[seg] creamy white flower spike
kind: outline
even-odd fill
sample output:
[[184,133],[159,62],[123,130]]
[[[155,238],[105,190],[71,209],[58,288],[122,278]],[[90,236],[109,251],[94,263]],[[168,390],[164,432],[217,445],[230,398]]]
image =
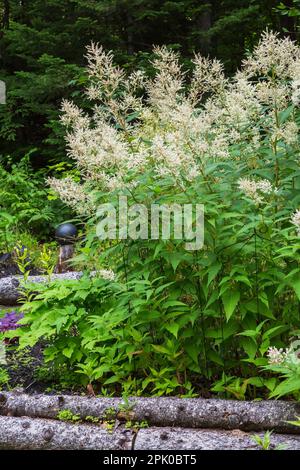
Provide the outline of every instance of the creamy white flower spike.
[[211,60],[200,55],[201,54],[196,54],[193,63],[195,66],[192,79],[190,90],[190,99],[195,103],[202,98],[205,93],[216,92],[224,88],[226,83],[223,64],[221,64],[217,59]]
[[280,38],[278,33],[267,31],[264,32],[258,45],[254,50],[250,57],[243,62],[243,69],[248,76],[248,77],[257,76],[262,76],[271,81],[275,78],[286,79],[291,78],[293,64],[300,59],[300,50],[297,44],[288,37]]
[[91,197],[84,191],[84,187],[74,181],[70,178],[59,179],[53,178],[48,178],[48,182],[52,189],[57,193],[58,193],[62,201],[68,205],[74,210],[78,213],[84,216],[93,214],[96,208],[93,203]]
[[103,270],[99,270],[98,273],[103,279],[112,281],[115,280],[116,276],[114,272],[111,270],[107,270],[101,269]]
[[292,215],[291,222],[296,228],[298,236],[300,236],[300,209],[299,209]]
[[253,200],[255,203],[260,204],[264,202],[264,195],[276,194],[278,188],[273,188],[272,184],[267,180],[265,179],[257,181],[247,178],[241,178],[238,182],[238,186],[240,190],[244,192],[246,196]]
[[[291,117],[284,120],[278,119],[278,114],[292,104],[298,105],[300,100],[300,48],[288,38],[282,38],[271,32],[265,32],[258,45],[244,63],[241,70],[231,79],[225,79],[222,65],[217,61],[196,55],[194,59],[194,70],[190,81],[183,71],[178,54],[165,47],[156,48],[153,64],[156,71],[154,78],[147,78],[143,72],[137,71],[128,75],[114,64],[112,53],[95,44],[91,44],[87,49],[88,71],[90,83],[86,91],[88,97],[92,102],[92,112],[88,115],[68,101],[63,102],[62,122],[67,128],[66,138],[68,154],[74,161],[81,174],[81,183],[76,184],[76,192],[70,179],[64,184],[54,179],[50,180],[51,187],[60,194],[64,201],[75,208],[75,198],[79,200],[78,209],[82,214],[85,203],[90,208],[92,203],[87,195],[91,189],[111,191],[126,187],[135,188],[140,176],[148,170],[159,178],[171,177],[178,187],[186,189],[190,183],[205,173],[207,166],[224,162],[230,159],[242,161],[246,168],[255,169],[257,149],[261,146],[269,146],[275,154],[277,146],[298,146],[298,127]],[[259,181],[245,178],[238,182],[239,188],[258,204],[262,204],[268,195],[275,194],[276,190],[267,179]],[[219,182],[222,175],[217,176]]]

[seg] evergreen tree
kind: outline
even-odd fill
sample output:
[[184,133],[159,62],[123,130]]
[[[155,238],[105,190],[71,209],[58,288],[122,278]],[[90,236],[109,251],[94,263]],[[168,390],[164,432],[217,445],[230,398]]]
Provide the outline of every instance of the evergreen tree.
[[58,122],[58,112],[62,98],[77,97],[77,85],[86,79],[83,71],[85,46],[92,41],[100,42],[106,49],[113,49],[116,60],[123,66],[131,69],[138,63],[140,67],[147,63],[154,44],[166,44],[180,51],[188,64],[194,50],[217,58],[223,61],[229,74],[241,63],[245,47],[251,48],[266,27],[280,28],[279,19],[284,17],[275,14],[274,7],[279,3],[275,0],[184,0],[47,0],[0,0],[0,78],[7,83],[7,106],[0,106],[0,155],[12,155],[16,160],[30,150],[35,149],[31,154],[35,164],[44,166],[51,162],[65,159],[61,128]]

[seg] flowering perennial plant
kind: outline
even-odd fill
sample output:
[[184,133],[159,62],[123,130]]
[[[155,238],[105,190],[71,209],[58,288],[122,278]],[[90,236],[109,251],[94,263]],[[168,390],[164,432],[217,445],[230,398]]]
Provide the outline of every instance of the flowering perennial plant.
[[[234,389],[236,395],[254,397],[258,387],[274,393],[274,379],[262,366],[267,366],[269,360],[280,365],[289,353],[282,349],[299,327],[300,275],[300,169],[299,165],[300,85],[300,47],[289,39],[267,31],[233,77],[226,78],[221,63],[196,55],[190,75],[183,68],[177,53],[165,47],[155,48],[154,75],[151,79],[139,70],[129,74],[114,65],[113,55],[94,43],[87,51],[89,86],[85,92],[91,103],[91,113],[85,113],[70,102],[63,102],[62,120],[67,130],[66,139],[68,152],[81,174],[81,181],[50,179],[49,183],[65,203],[76,209],[87,222],[87,234],[80,258],[88,266],[99,261],[118,274],[112,280],[86,279],[84,283],[41,291],[40,299],[28,304],[28,325],[21,334],[20,343],[26,346],[46,335],[53,343],[48,354],[51,360],[68,361],[90,380],[99,381],[103,387],[118,383],[128,392],[165,394],[170,393],[193,394],[200,376],[209,380],[222,378],[224,392],[232,393],[226,384],[237,377],[242,391]],[[96,207],[103,202],[114,204],[122,193],[134,204],[200,203],[205,205],[205,237],[203,250],[191,253],[184,250],[184,240],[125,240],[100,242],[96,235]]]
[[[109,190],[136,186],[141,175],[147,169],[151,169],[157,178],[170,176],[179,188],[185,188],[200,176],[207,173],[207,166],[216,165],[215,171],[207,179],[216,180],[219,166],[232,162],[233,165],[255,170],[258,149],[267,142],[272,149],[274,157],[293,148],[299,149],[298,127],[293,106],[298,106],[296,96],[300,79],[300,56],[299,47],[287,38],[281,40],[276,33],[266,32],[251,56],[245,60],[240,71],[230,81],[225,78],[222,65],[216,60],[212,60],[196,55],[193,62],[194,70],[189,83],[180,64],[178,54],[164,47],[155,49],[158,58],[152,63],[157,73],[153,80],[148,80],[140,70],[128,76],[118,67],[113,64],[113,56],[95,43],[88,47],[88,71],[90,78],[90,85],[86,91],[89,98],[94,103],[92,117],[85,114],[72,103],[64,101],[62,120],[69,130],[67,136],[68,153],[74,160],[82,173],[83,184],[78,184],[69,179],[63,181],[52,178],[48,181],[65,202],[82,215],[91,214],[96,206],[93,189]],[[238,187],[258,203],[263,202],[256,190],[270,193],[272,182],[267,179],[258,184],[241,177]],[[278,184],[278,174],[274,181]],[[288,108],[288,117],[284,114]]]
[[280,374],[285,379],[276,386],[271,395],[273,396],[279,397],[283,395],[293,393],[298,398],[300,398],[300,341],[299,338],[293,341],[288,348],[283,349],[283,348],[270,347],[267,354],[268,358],[268,365],[264,368]]

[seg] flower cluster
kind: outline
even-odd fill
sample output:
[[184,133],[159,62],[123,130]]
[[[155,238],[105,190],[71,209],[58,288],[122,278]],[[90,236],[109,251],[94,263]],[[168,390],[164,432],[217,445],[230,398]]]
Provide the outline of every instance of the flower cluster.
[[202,98],[205,93],[213,92],[215,93],[224,88],[226,83],[226,82],[223,70],[223,66],[217,59],[211,60],[196,53],[193,63],[195,67],[191,84],[190,97],[193,102],[197,102],[198,100]]
[[111,270],[107,270],[101,269],[103,270],[98,271],[99,276],[106,280],[110,280],[111,281],[115,280],[115,273]]
[[92,200],[90,195],[86,193],[84,186],[77,183],[70,178],[59,179],[55,178],[49,178],[48,182],[54,191],[59,194],[61,200],[68,205],[79,214],[84,216],[89,215],[94,211],[95,207]]
[[17,324],[18,321],[24,317],[23,313],[21,313],[14,311],[13,311],[6,313],[0,320],[0,332],[4,332],[17,329],[17,328],[21,326]]
[[291,222],[296,228],[298,236],[300,236],[300,210],[297,210],[293,215],[291,219]]
[[[69,156],[73,159],[81,175],[80,184],[68,178],[64,180],[49,179],[49,183],[65,202],[82,215],[88,215],[95,210],[93,190],[110,192],[125,188],[131,189],[138,186],[140,177],[148,170],[158,179],[172,178],[176,187],[186,190],[191,182],[200,177],[226,183],[227,174],[220,172],[216,175],[208,169],[211,164],[220,169],[223,163],[229,166],[240,163],[243,167],[243,175],[256,167],[256,156],[261,147],[269,147],[270,151],[265,153],[265,166],[276,161],[279,149],[299,148],[299,128],[292,112],[283,118],[279,114],[291,106],[298,106],[300,91],[300,47],[288,38],[281,39],[277,34],[266,31],[258,44],[232,79],[225,79],[222,64],[196,54],[193,61],[194,70],[189,80],[183,69],[179,55],[166,47],[156,47],[155,58],[152,64],[156,72],[153,79],[147,78],[143,72],[137,71],[127,75],[125,71],[114,65],[112,53],[95,44],[90,45],[87,52],[89,83],[86,93],[92,104],[92,112],[88,115],[71,103],[64,101],[62,120],[67,129],[66,141]],[[268,201],[267,195],[275,194],[277,190],[267,179],[259,181],[244,177],[238,181],[238,187],[258,205]],[[293,215],[294,224],[298,227],[298,218]]]
[[271,365],[278,365],[282,364],[286,361],[289,356],[291,352],[291,348],[284,349],[282,348],[278,349],[275,347],[270,347],[267,352],[268,362]]
[[300,351],[299,353],[300,342],[299,338],[293,341],[292,341],[289,347],[284,349],[282,348],[270,347],[267,352],[268,362],[269,366],[276,366],[280,365],[288,367],[294,366],[294,365],[298,366],[300,363]]
[[268,31],[264,32],[260,41],[251,56],[246,59],[243,64],[243,67],[249,77],[256,76],[262,76],[266,79],[271,80],[275,78],[288,79],[292,76],[295,63],[300,60],[300,50],[296,43],[290,40],[289,37],[280,38],[278,33]]
[[253,180],[248,178],[241,178],[238,182],[238,186],[240,190],[244,192],[246,196],[253,200],[256,204],[260,204],[264,202],[263,195],[267,195],[278,192],[276,188],[274,189],[269,181],[265,179],[258,181]]

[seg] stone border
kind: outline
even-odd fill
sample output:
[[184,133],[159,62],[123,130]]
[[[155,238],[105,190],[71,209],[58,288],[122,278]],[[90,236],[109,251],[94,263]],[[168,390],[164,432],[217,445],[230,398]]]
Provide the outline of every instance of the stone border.
[[[228,431],[212,429],[194,429],[175,427],[151,427],[147,429],[140,429],[136,433],[129,429],[125,429],[123,424],[112,432],[92,424],[72,424],[53,420],[37,418],[0,416],[0,450],[115,450],[174,450],[178,451],[185,450],[261,450],[260,446],[254,441],[252,434],[237,430]],[[276,449],[280,445],[282,450],[300,450],[300,436],[293,436],[285,434],[271,434],[269,450]],[[264,435],[261,431],[258,435],[263,439]]]
[[[22,296],[20,292],[20,283],[23,279],[22,276],[10,276],[8,277],[0,278],[0,305],[7,306],[13,306],[17,305]],[[55,274],[51,274],[50,281],[53,281],[58,279],[65,280],[77,280],[81,278],[83,274],[82,272],[66,272],[68,273]],[[49,276],[41,275],[34,276],[28,276],[28,283],[49,283]]]
[[286,421],[296,421],[300,413],[300,402],[278,401],[274,400],[266,401],[245,401],[214,399],[163,397],[144,398],[138,397],[129,398],[130,407],[119,407],[124,401],[120,398],[98,398],[63,395],[29,395],[21,393],[7,392],[0,392],[0,415],[19,417],[26,416],[33,418],[56,419],[59,411],[64,410],[69,410],[83,419],[87,416],[93,416],[104,420],[108,409],[113,410],[115,418],[119,420],[146,421],[151,426],[164,427],[203,428],[230,430],[239,429],[245,431],[261,431],[272,430],[278,433],[300,434],[300,428],[290,424]]

